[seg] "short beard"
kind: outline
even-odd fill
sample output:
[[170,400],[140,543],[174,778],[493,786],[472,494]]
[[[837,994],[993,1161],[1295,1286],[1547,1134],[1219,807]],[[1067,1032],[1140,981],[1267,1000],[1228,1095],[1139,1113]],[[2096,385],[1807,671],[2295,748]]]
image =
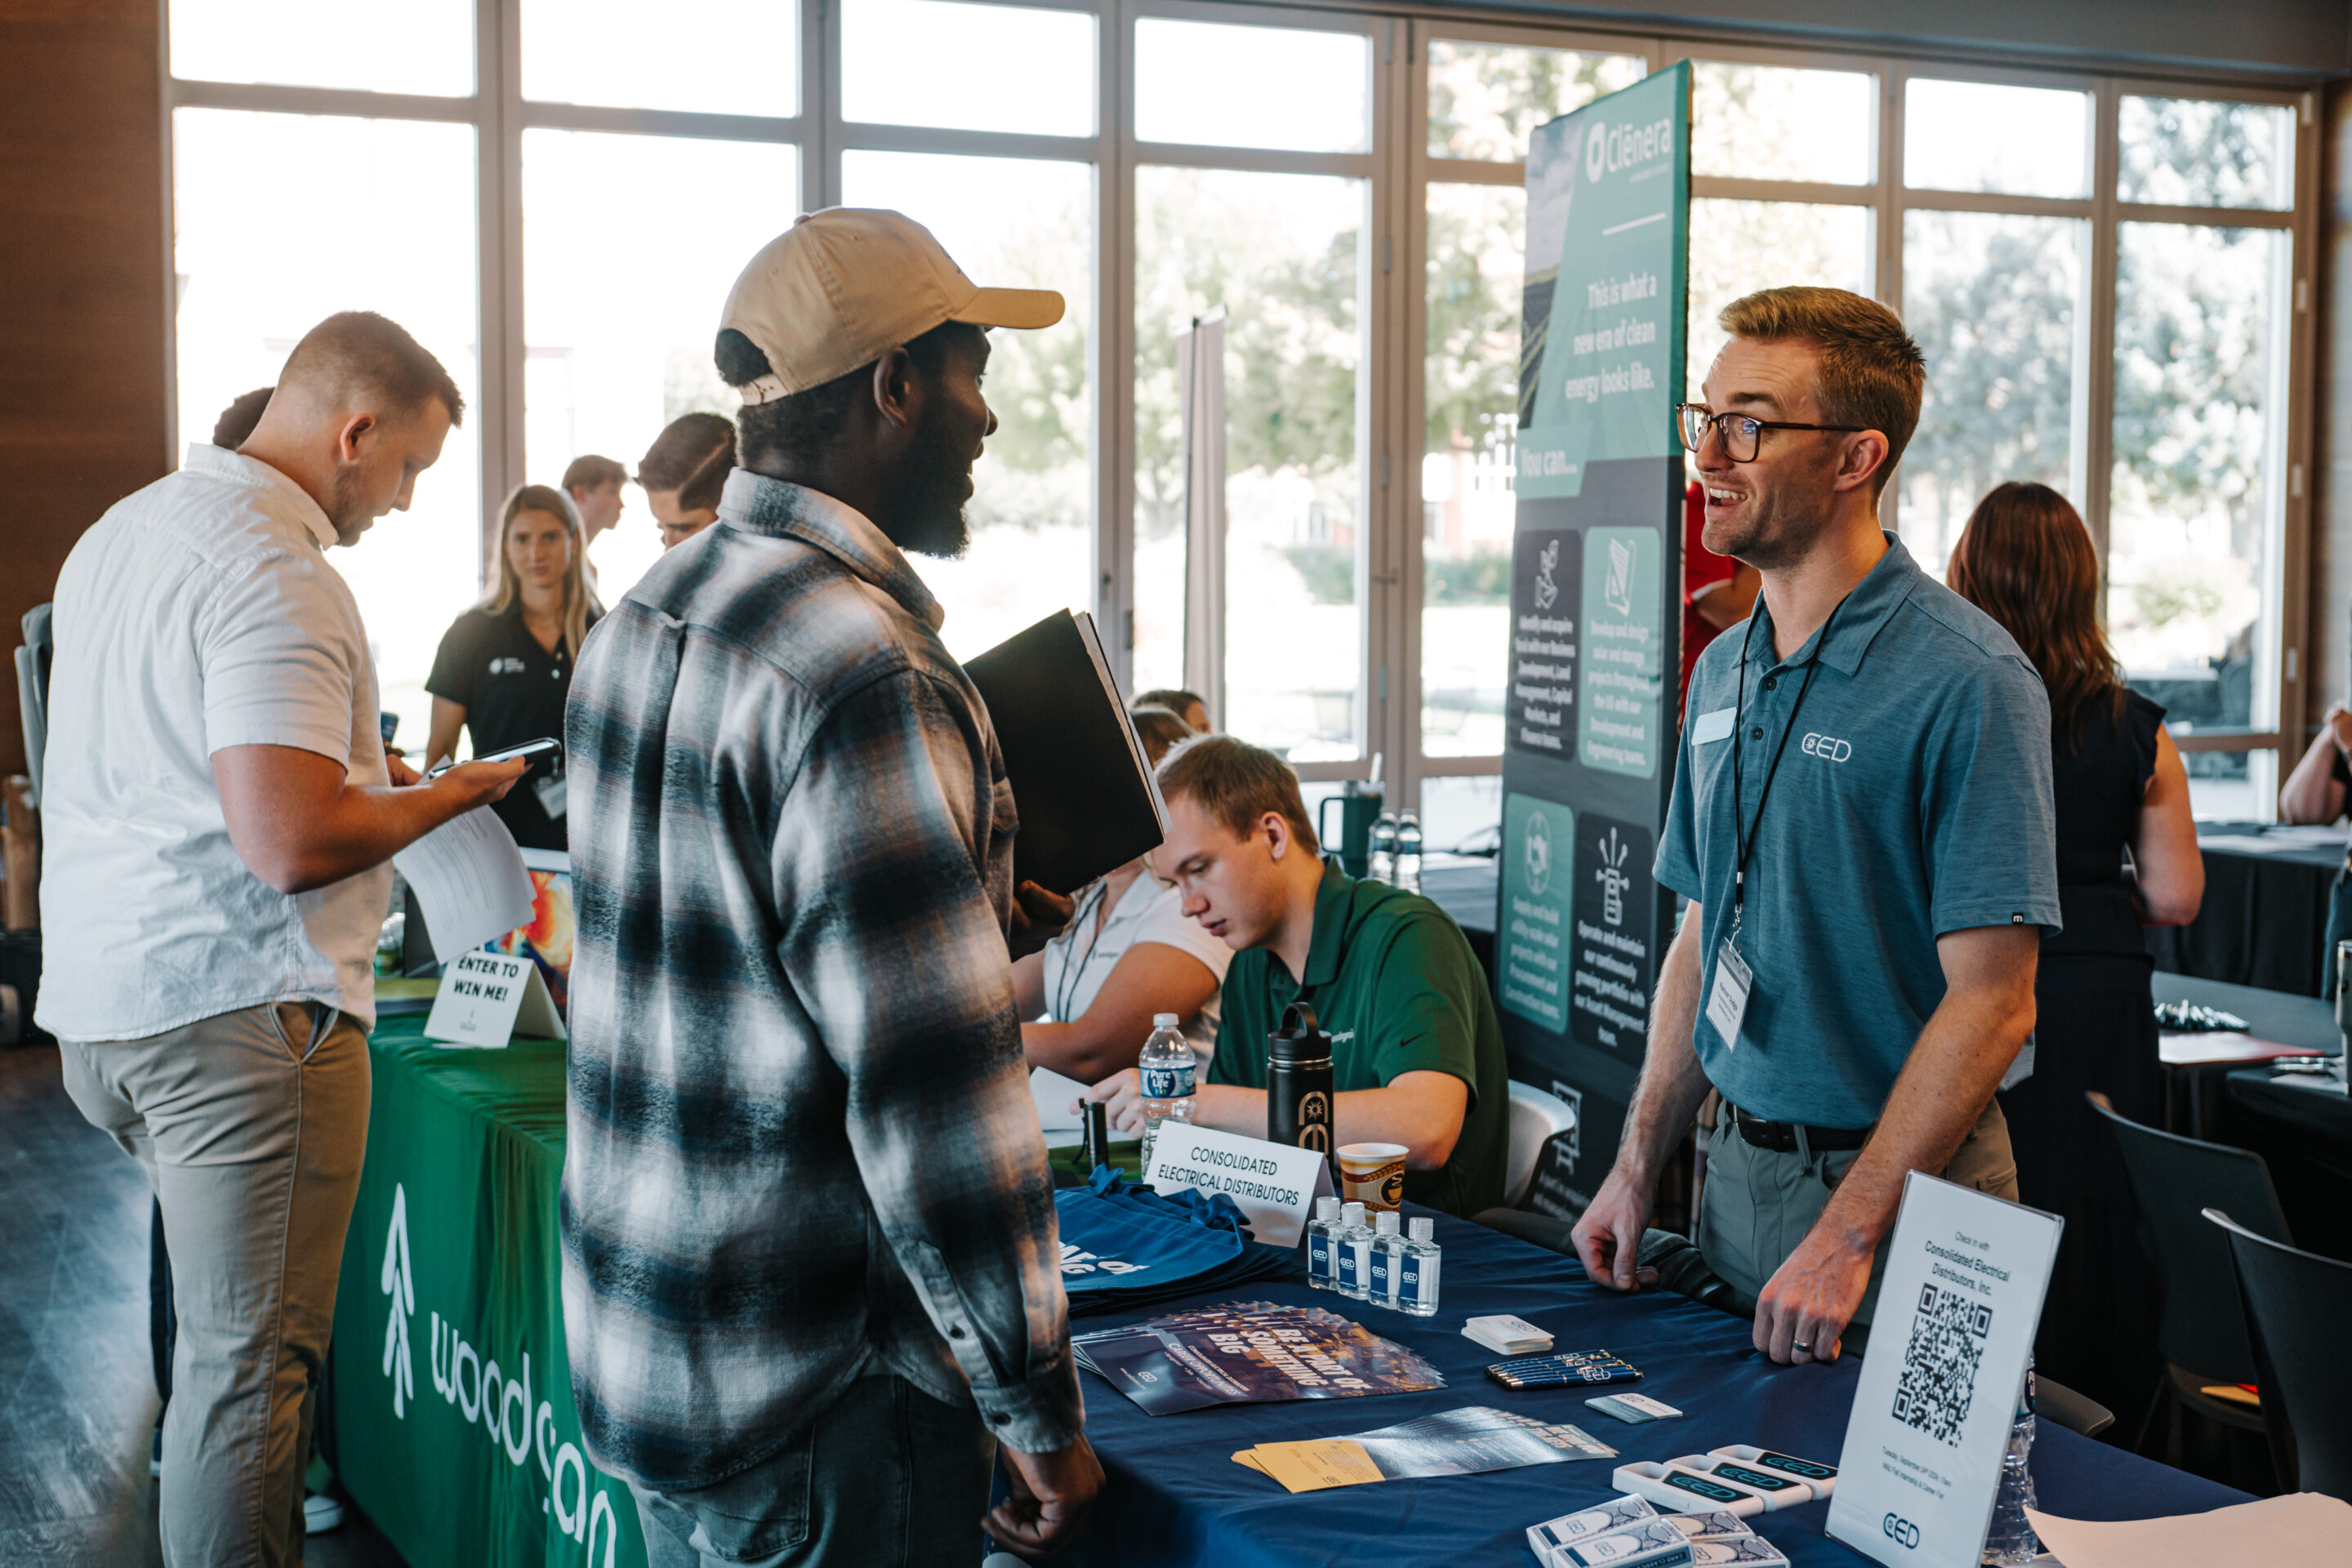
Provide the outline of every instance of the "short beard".
[[340,469],[335,475],[327,519],[337,532],[337,544],[346,547],[353,545],[373,524],[374,518],[367,514],[360,495],[362,480],[359,474],[350,469]]
[[1706,540],[1702,530],[1702,542],[1710,552],[1732,558],[1760,570],[1778,570],[1796,564],[1809,556],[1829,513],[1832,491],[1825,481],[1817,496],[1801,499],[1790,496],[1785,488],[1774,499],[1770,510],[1752,518],[1743,533],[1717,543]]
[[971,544],[971,529],[962,491],[970,464],[958,458],[943,424],[934,413],[927,413],[912,441],[878,523],[901,550],[950,560],[961,558]]

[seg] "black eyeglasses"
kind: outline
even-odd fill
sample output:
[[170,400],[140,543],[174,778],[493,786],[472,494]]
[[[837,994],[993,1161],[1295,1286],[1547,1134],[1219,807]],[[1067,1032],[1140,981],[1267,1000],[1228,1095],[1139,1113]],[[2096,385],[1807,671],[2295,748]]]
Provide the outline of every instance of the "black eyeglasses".
[[1773,429],[1857,433],[1869,427],[1769,421],[1737,413],[1715,413],[1701,404],[1682,404],[1675,406],[1680,438],[1686,450],[1696,454],[1702,449],[1711,426],[1722,442],[1727,455],[1735,464],[1751,461],[1757,458],[1762,431]]

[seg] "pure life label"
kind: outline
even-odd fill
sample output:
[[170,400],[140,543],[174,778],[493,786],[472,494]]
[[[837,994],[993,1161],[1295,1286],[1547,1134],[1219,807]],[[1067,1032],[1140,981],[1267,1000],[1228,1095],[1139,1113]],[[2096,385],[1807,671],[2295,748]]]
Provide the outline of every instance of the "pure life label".
[[1192,1064],[1176,1067],[1145,1068],[1140,1069],[1140,1095],[1145,1100],[1190,1099],[1195,1094],[1195,1068]]

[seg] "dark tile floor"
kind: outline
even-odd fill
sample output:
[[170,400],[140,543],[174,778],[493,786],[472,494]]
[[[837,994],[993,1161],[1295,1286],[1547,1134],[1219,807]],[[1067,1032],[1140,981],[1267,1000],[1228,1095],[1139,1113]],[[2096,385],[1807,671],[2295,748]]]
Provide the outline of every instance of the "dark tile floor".
[[[139,1167],[83,1120],[63,1090],[54,1047],[0,1048],[0,1564],[113,1568],[161,1564],[148,1457],[157,1404],[149,1344],[147,1291],[150,1194]],[[400,1554],[353,1509],[343,1529],[309,1540],[305,1560],[315,1568],[403,1568]]]

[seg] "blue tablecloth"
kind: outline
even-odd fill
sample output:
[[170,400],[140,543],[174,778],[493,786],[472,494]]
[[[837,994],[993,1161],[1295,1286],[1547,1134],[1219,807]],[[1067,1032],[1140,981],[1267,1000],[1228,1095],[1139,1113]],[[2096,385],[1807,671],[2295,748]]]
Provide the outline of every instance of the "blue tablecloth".
[[[1229,1458],[1255,1443],[1326,1436],[1380,1427],[1437,1410],[1489,1405],[1577,1424],[1621,1451],[1621,1460],[1662,1458],[1747,1442],[1836,1464],[1858,1374],[1858,1363],[1777,1369],[1750,1350],[1748,1324],[1668,1293],[1618,1298],[1588,1283],[1569,1259],[1468,1222],[1436,1215],[1436,1239],[1444,1249],[1441,1312],[1425,1321],[1307,1289],[1302,1279],[1263,1281],[1238,1294],[1338,1310],[1432,1359],[1448,1376],[1447,1390],[1410,1395],[1214,1408],[1150,1418],[1097,1378],[1082,1373],[1088,1428],[1109,1480],[1086,1540],[1068,1561],[1094,1565],[1200,1565],[1227,1568],[1529,1563],[1524,1528],[1612,1496],[1611,1461],[1570,1462],[1486,1475],[1401,1480],[1295,1496]],[[2033,1460],[2042,1507],[2064,1516],[2109,1521],[2175,1515],[2247,1500],[2247,1495],[2042,1424]],[[1494,1355],[1458,1332],[1468,1315],[1513,1312],[1555,1334],[1557,1350],[1610,1348],[1645,1372],[1638,1389],[1685,1411],[1685,1418],[1631,1426],[1584,1408],[1591,1390],[1507,1392],[1482,1375]],[[1822,1534],[1826,1503],[1763,1515],[1752,1522],[1799,1566],[1866,1561]],[[1092,1330],[1154,1315],[1131,1312],[1087,1319]],[[1235,1296],[1223,1292],[1157,1308],[1163,1313]]]

